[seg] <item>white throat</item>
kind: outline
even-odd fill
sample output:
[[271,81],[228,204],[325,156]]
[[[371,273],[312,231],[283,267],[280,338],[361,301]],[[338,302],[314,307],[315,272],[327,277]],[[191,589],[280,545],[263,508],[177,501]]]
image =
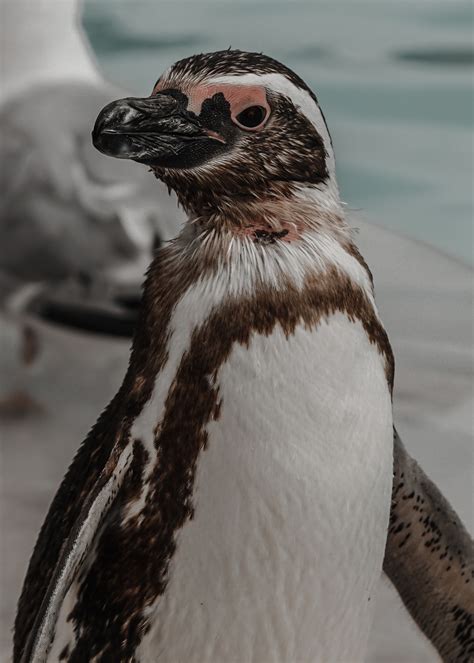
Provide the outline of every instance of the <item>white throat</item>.
[[78,80],[96,82],[100,79],[80,25],[80,2],[74,0],[1,0],[2,30],[1,98],[4,99],[38,83],[66,80]]

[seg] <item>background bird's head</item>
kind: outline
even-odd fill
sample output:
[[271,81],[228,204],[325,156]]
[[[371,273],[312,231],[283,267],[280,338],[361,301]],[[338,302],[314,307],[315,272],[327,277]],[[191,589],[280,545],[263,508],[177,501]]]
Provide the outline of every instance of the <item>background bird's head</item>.
[[174,190],[186,210],[200,214],[207,208],[230,206],[259,198],[291,197],[306,189],[312,189],[313,197],[327,207],[338,201],[333,150],[326,123],[315,96],[303,81],[287,67],[265,55],[233,50],[196,55],[178,62],[162,75],[156,84],[150,97],[121,99],[106,106],[98,116],[93,133],[94,144],[101,151],[112,156],[131,159],[149,165],[156,175]]

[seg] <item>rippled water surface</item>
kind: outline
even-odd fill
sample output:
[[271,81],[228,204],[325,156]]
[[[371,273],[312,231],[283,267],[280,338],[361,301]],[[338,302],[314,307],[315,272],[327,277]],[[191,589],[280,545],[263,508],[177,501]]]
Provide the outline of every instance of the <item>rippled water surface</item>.
[[329,123],[335,146],[341,190],[357,224],[358,216],[413,236],[465,261],[472,262],[473,158],[472,126],[473,120],[473,52],[471,3],[452,0],[333,0],[329,2],[220,1],[86,0],[84,23],[106,77],[140,95],[148,94],[159,75],[172,62],[195,52],[231,47],[262,51],[281,60],[297,71],[314,88]]

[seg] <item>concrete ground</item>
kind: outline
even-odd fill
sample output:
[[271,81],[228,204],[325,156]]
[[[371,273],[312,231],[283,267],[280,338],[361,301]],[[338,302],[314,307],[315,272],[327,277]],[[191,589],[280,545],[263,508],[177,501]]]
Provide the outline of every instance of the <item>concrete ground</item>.
[[[0,657],[3,662],[9,659],[11,648],[11,629],[16,603],[31,550],[50,501],[78,445],[121,382],[127,361],[129,343],[62,330],[36,321],[3,317],[0,353],[1,501],[1,572]],[[395,415],[397,426],[406,446],[445,494],[469,528],[473,530],[472,483],[473,456],[472,439],[473,420],[472,359],[472,270],[423,246],[362,222],[358,242],[374,273],[379,307],[393,345],[396,359]],[[388,582],[382,582],[368,660],[372,663],[428,663],[438,659],[435,652],[418,632]]]

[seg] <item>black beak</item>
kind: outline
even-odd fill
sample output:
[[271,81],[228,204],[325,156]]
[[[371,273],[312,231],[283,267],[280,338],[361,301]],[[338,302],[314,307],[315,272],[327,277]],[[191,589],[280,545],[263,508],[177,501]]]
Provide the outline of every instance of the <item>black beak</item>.
[[92,134],[93,144],[98,150],[107,155],[125,159],[130,159],[150,165],[169,167],[184,167],[183,158],[197,142],[214,140],[201,125],[197,117],[185,110],[174,96],[162,92],[148,98],[125,98],[108,104],[98,115]]

